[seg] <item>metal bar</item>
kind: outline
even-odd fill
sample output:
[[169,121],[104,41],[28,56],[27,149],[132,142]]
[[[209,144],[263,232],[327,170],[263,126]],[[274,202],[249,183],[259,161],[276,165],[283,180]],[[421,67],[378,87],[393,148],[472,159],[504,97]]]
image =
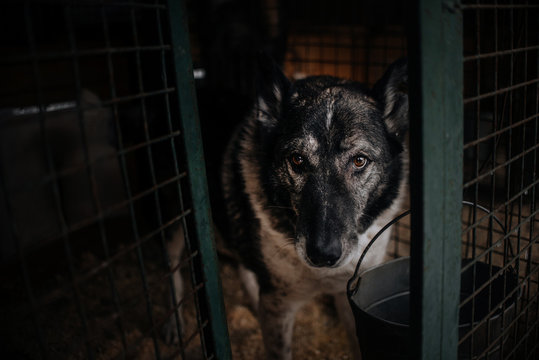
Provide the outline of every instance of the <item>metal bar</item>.
[[[480,12],[476,12],[475,19],[475,53],[481,53],[481,38],[480,34],[481,24],[481,16]],[[478,139],[481,133],[480,129],[481,117],[481,102],[475,102],[475,135]],[[480,60],[475,60],[476,81],[475,92],[478,96],[481,92],[481,71]],[[474,164],[474,174],[476,179],[480,171],[480,163],[479,158],[480,146],[476,145],[474,155],[475,155]],[[472,258],[477,260],[477,230],[475,227],[472,232]],[[475,340],[473,335],[470,340],[468,349],[462,349],[468,351],[469,358],[473,358],[474,340]],[[476,183],[474,190],[474,203],[479,204],[479,183]],[[477,207],[474,207],[472,213],[472,222],[473,224],[477,223]],[[471,319],[475,318],[476,302],[472,302]],[[476,275],[476,268],[474,265],[473,272],[473,279]],[[475,281],[472,286],[472,292],[476,291]]]
[[212,351],[206,351],[206,355],[214,352],[217,359],[231,359],[230,345],[216,253],[212,224],[202,144],[191,60],[187,16],[184,1],[168,1],[171,36],[173,49],[178,101],[180,110],[182,131],[184,135],[184,143],[196,231],[201,254],[202,270],[206,282],[204,288],[206,299],[211,331],[204,331],[205,345],[213,347]]
[[[72,54],[73,74],[75,81],[76,102],[77,116],[80,130],[84,161],[86,165],[86,173],[89,179],[92,201],[95,212],[99,214],[102,212],[102,208],[98,193],[98,189],[94,171],[94,166],[90,165],[90,159],[89,148],[83,115],[83,110],[81,104],[81,92],[82,88],[81,83],[80,74],[78,49],[76,40],[72,15],[72,8],[68,5],[65,9],[65,15],[70,48]],[[112,267],[107,265],[106,271],[115,310],[119,315],[121,311],[119,296]],[[110,253],[103,216],[98,216],[97,220],[99,229],[100,237],[105,258],[109,259]],[[123,335],[124,326],[122,317],[120,315],[115,324]],[[87,343],[91,343],[90,339],[86,339]],[[124,337],[121,341],[125,341]],[[76,284],[78,279],[75,279]]]
[[[94,49],[78,49],[76,53],[78,57],[102,55],[109,53],[114,54],[121,54],[132,53],[140,51],[157,51],[170,50],[170,46],[166,45],[161,46],[150,46],[130,47],[109,47]],[[74,55],[73,51],[48,51],[50,52],[36,53],[35,59],[39,61],[45,61],[69,59]],[[34,61],[34,58],[28,55],[15,56],[7,55],[6,57],[0,58],[0,64],[2,65],[19,64]]]
[[[115,294],[114,300],[118,315],[118,330],[120,334],[120,341],[122,345],[121,353],[124,357],[128,348],[122,308],[120,305],[121,302],[119,294]],[[112,58],[112,54],[108,52],[106,53],[107,63],[107,72],[109,80],[108,84],[111,97],[114,98],[116,94],[116,87],[114,81],[114,74]],[[101,9],[101,18],[105,43],[105,47],[109,48],[111,43],[109,33],[109,27],[105,9],[103,6]],[[111,105],[114,119],[115,129],[118,133],[121,131],[118,118],[118,107],[116,103]],[[122,166],[122,178],[126,176],[123,172],[126,166]],[[111,257],[107,255],[107,261],[112,261]],[[120,163],[121,155],[116,155]],[[120,134],[117,138],[121,138]],[[123,143],[119,142],[120,146]]]
[[[152,292],[150,290],[150,285],[146,283],[146,278],[144,278],[144,288],[147,293],[146,295],[149,320],[150,320],[152,337],[154,345],[155,354],[157,359],[161,357],[160,352],[160,348],[158,340],[159,335],[156,329],[153,308]],[[141,51],[137,50],[135,53],[136,69],[138,88],[139,93],[144,93],[144,82],[142,72]],[[146,98],[141,96],[140,102],[143,124],[145,141],[146,143],[150,141],[150,137],[148,129],[149,126],[146,105]],[[131,26],[134,44],[136,48],[140,47],[137,23],[135,15],[135,8],[130,9]],[[155,168],[153,162],[152,146],[147,146],[145,147],[149,165],[152,183],[152,187],[156,186]],[[158,191],[153,191],[155,206],[155,210],[158,222],[158,227],[161,228],[162,224],[161,208],[158,193]],[[164,231],[159,231],[161,239],[164,240]]]
[[477,95],[479,96],[464,99],[464,104],[467,104],[476,101],[484,99],[497,95],[505,93],[513,93],[513,91],[526,86],[537,84],[539,83],[539,79],[534,79],[524,82],[520,83],[493,91],[488,93]]
[[[113,96],[110,100],[103,101],[102,104],[103,106],[107,106],[112,104],[126,102],[126,103],[136,99],[147,98],[150,96],[155,96],[163,94],[175,92],[175,88],[164,88],[153,91],[141,92],[133,95],[129,95],[120,97]],[[109,56],[112,54],[108,54]]]
[[[185,264],[180,263],[172,269],[170,264],[171,255],[165,245],[164,250],[166,254],[169,271],[168,277],[171,301],[174,306],[172,310],[174,318],[176,322],[176,330],[178,334],[178,353],[182,359],[186,359],[185,350],[185,346],[182,335],[182,325],[180,319],[180,308],[181,303],[185,302],[185,296],[181,299],[177,299],[177,290],[174,283],[173,274],[177,272],[181,275],[180,268]],[[175,133],[172,123],[170,94],[166,93],[164,96],[166,110],[166,120],[168,133]],[[168,79],[167,68],[164,57],[168,54],[163,50],[161,53],[161,58],[162,84],[163,88],[168,88]],[[178,176],[180,172],[176,146],[174,138],[170,138],[170,144],[172,151],[175,175]],[[156,15],[159,44],[164,46],[164,39],[162,25],[162,19],[159,10],[156,10]],[[198,251],[193,252],[188,247],[188,256],[185,261],[192,267],[194,263],[194,258],[198,255]],[[176,181],[177,188],[178,190],[180,208],[183,212],[184,206],[180,181]],[[185,225],[185,218],[183,218],[184,244],[188,238],[187,229]],[[172,256],[181,256],[181,254],[172,254]],[[173,316],[170,313],[168,317]],[[196,302],[197,297],[194,296]],[[191,275],[193,273],[191,268]]]
[[463,10],[466,9],[530,9],[539,8],[539,5],[517,4],[506,5],[502,4],[464,4],[460,6]]
[[[491,249],[488,254],[488,261],[490,278],[493,279],[493,259],[494,247],[493,249],[494,236],[492,230],[492,217],[489,217],[489,223],[487,235],[487,247]],[[493,173],[490,179],[490,202],[489,209],[493,209],[495,207],[496,197],[496,178]],[[493,105],[494,109],[492,123],[492,128],[489,132],[495,132],[498,128],[498,96],[495,96],[493,100],[494,104]],[[494,51],[498,52],[499,48],[498,41],[498,9],[496,8],[493,13],[494,21]],[[493,79],[495,88],[498,89],[499,87],[498,71],[499,67],[499,57],[495,57],[494,60],[495,61]],[[495,166],[496,162],[497,147],[498,143],[497,141],[492,141],[492,147],[490,156],[492,165],[490,166]],[[492,309],[492,282],[488,280],[488,309]],[[491,340],[491,327],[487,325],[486,328],[486,338]],[[504,321],[504,316],[502,316],[502,328]],[[475,325],[476,330],[480,325]],[[505,290],[505,280],[504,282],[504,292]],[[489,345],[493,346],[492,341]],[[503,122],[503,116],[501,121],[499,122]],[[476,296],[480,296],[478,292]],[[485,160],[486,165],[487,160]]]
[[512,123],[505,127],[497,130],[482,137],[473,141],[467,142],[464,146],[464,150],[483,142],[502,135],[510,130],[520,126],[523,126],[529,123],[533,120],[537,120],[539,118],[539,114],[535,114],[517,122]]
[[[58,217],[60,227],[63,233],[62,240],[65,255],[68,266],[70,283],[73,291],[73,295],[75,306],[81,322],[82,331],[86,348],[87,357],[91,359],[95,358],[95,354],[88,340],[89,330],[85,307],[81,300],[80,290],[75,282],[75,270],[67,224],[61,200],[60,186],[57,178],[52,184],[54,206]],[[36,95],[36,102],[39,107],[39,112],[38,117],[40,126],[41,138],[43,142],[44,152],[49,172],[53,174],[56,173],[56,169],[51,146],[51,140],[47,134],[46,128],[44,108],[43,83],[42,76],[39,70],[37,59],[34,59],[32,63],[33,78]],[[25,5],[25,15],[27,38],[31,55],[37,54],[37,46],[34,29],[31,20],[31,11],[28,1]]]
[[410,66],[410,117],[412,230],[411,258],[411,312],[412,340],[415,352],[411,358],[418,359],[456,359],[458,342],[458,314],[460,281],[462,170],[463,119],[462,88],[462,17],[459,1],[434,1],[420,0],[411,17]]
[[[525,168],[525,157],[522,156],[520,166],[520,184],[519,189],[523,189],[525,186],[524,180]],[[517,116],[525,117],[527,113],[527,95],[526,97],[527,87],[523,88],[524,96],[522,100],[523,104],[522,108],[523,110],[522,115],[518,114]],[[522,126],[521,135],[521,153],[526,149],[526,126]],[[524,231],[519,227],[517,235],[517,251],[520,251]],[[524,53],[523,79],[528,79],[528,57]],[[527,44],[528,40],[528,35],[527,16],[525,16],[523,30],[524,44]],[[524,193],[519,198],[518,218],[521,219],[524,202]],[[521,314],[525,314],[526,324],[528,324],[530,314],[528,310],[521,310]],[[520,274],[520,257],[516,264],[516,273]],[[514,10],[511,9],[511,18],[513,23]],[[528,348],[529,337],[526,337],[526,348]],[[511,49],[515,46],[512,40]],[[518,39],[517,44],[521,43]],[[529,294],[525,297],[529,298]],[[517,55],[511,55],[512,57]],[[502,344],[502,350],[503,348],[503,342]],[[529,291],[528,287],[527,291]]]
[[[132,194],[131,185],[127,169],[128,167],[125,153],[118,154],[120,163],[123,183],[125,188],[131,226],[135,240],[134,244],[142,280],[144,285],[147,285],[143,256],[140,246],[141,240],[138,230],[133,198]],[[124,144],[118,111],[118,103],[112,103],[115,125],[117,143],[120,150],[124,149]],[[114,68],[112,60],[112,55],[109,51],[107,54],[107,65],[109,76],[109,85],[112,99],[116,98],[116,86],[114,74]],[[110,36],[105,14],[103,14],[104,24],[104,29],[106,44],[110,47]],[[129,350],[126,346],[126,334],[123,328],[121,331],[122,343],[123,349],[123,353],[129,353]]]
[[[506,199],[511,199],[512,179],[512,172],[513,166],[512,162],[513,146],[513,133],[518,129],[510,127],[507,133],[508,143],[506,147],[506,155],[509,160],[505,166],[506,171],[505,198],[506,200],[504,205],[505,209],[505,215],[506,229],[512,227],[513,215],[513,204],[514,199],[508,200]],[[513,123],[512,102],[512,98],[513,90],[510,90],[509,94],[506,93],[504,101],[507,102],[507,95],[510,99],[508,118],[509,125]],[[510,85],[514,85],[513,78],[513,62],[514,54],[510,54],[510,67],[509,69]],[[510,8],[511,12],[511,18],[509,26],[510,38],[510,44],[509,48],[513,48],[513,33],[512,12],[512,8]],[[517,322],[516,329],[513,340],[517,342],[518,333],[520,332],[519,327],[520,324]],[[518,317],[522,316],[519,312]],[[514,256],[512,260],[514,260]]]
[[517,54],[517,53],[530,51],[539,50],[539,46],[526,46],[528,47],[517,48],[508,50],[491,52],[490,53],[478,54],[466,56],[464,57],[463,61],[466,62],[474,60],[484,59],[487,58],[498,57],[506,55]]
[[[536,144],[528,149],[524,152],[516,155],[512,157],[508,156],[509,160],[493,168],[488,172],[481,175],[477,175],[474,179],[464,184],[462,188],[466,188],[474,184],[477,184],[481,180],[486,177],[491,176],[491,173],[495,173],[496,171],[501,169],[507,166],[510,170],[511,165],[514,165],[514,162],[527,155],[535,151],[539,148],[539,144]],[[510,197],[510,194],[506,195]]]

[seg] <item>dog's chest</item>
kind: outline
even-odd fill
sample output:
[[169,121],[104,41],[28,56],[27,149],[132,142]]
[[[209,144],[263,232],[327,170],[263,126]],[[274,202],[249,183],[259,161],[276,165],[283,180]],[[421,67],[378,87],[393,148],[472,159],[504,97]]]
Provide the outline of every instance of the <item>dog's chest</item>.
[[[392,218],[398,206],[395,206],[384,214],[363,234],[359,237],[357,250],[350,255],[346,264],[337,268],[318,268],[307,265],[299,256],[293,244],[287,239],[285,235],[271,228],[263,227],[260,234],[261,242],[261,250],[264,261],[275,281],[277,286],[300,297],[309,297],[322,293],[336,293],[345,292],[347,283],[352,276],[361,254],[369,242],[380,229],[387,223],[388,219]],[[362,270],[382,262],[386,256],[386,248],[390,238],[390,232],[386,231],[370,249],[362,264]]]

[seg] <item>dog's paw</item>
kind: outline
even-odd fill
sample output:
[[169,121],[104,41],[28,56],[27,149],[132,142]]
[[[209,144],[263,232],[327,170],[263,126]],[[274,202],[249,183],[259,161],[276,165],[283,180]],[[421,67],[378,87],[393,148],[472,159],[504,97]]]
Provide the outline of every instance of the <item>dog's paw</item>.
[[180,337],[183,334],[184,324],[183,318],[179,314],[179,333],[178,330],[178,326],[176,317],[173,313],[170,318],[166,321],[162,329],[164,338],[164,341],[168,344],[175,344],[179,343]]

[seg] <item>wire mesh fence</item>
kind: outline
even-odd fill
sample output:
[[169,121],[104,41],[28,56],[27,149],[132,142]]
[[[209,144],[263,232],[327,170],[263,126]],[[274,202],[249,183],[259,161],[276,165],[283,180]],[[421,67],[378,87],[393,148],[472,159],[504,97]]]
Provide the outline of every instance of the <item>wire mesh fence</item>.
[[[169,22],[169,9],[166,1],[112,2],[25,1],[3,3],[0,7],[2,22],[10,30],[2,34],[0,62],[0,198],[2,282],[3,294],[0,307],[2,322],[2,358],[163,358],[215,358],[209,330],[211,323],[204,294],[206,286],[191,200],[190,175],[187,171],[185,145],[179,119],[178,94]],[[183,290],[175,279],[181,272],[186,280]]]
[[[289,21],[287,28],[289,32],[284,66],[284,70],[290,77],[299,78],[309,75],[331,75],[354,80],[372,86],[383,74],[389,64],[406,55],[406,19],[403,3],[387,1],[383,4],[374,4],[367,2],[337,1],[331,6],[322,1],[309,2],[305,1],[295,1],[286,8]],[[381,9],[385,6],[392,10],[385,12]]]
[[[522,1],[463,1],[464,40],[464,67],[465,141],[464,198],[487,207],[489,212],[471,211],[464,215],[469,220],[464,232],[463,257],[471,259],[468,267],[477,262],[488,264],[488,282],[474,289],[470,297],[461,300],[461,308],[473,303],[475,297],[484,296],[489,300],[484,311],[474,306],[476,322],[461,338],[461,351],[470,358],[532,359],[538,356],[538,295],[536,209],[537,138],[539,66],[539,7],[532,2]],[[478,354],[473,347],[487,337],[487,346]],[[518,278],[517,284],[510,284],[506,273],[514,273]],[[497,289],[495,283],[499,279],[504,279],[503,290]],[[488,229],[481,237],[477,234],[479,228]],[[488,322],[487,333],[480,330]],[[500,322],[496,327],[492,325],[497,317]],[[494,220],[496,216],[501,221],[499,226]]]

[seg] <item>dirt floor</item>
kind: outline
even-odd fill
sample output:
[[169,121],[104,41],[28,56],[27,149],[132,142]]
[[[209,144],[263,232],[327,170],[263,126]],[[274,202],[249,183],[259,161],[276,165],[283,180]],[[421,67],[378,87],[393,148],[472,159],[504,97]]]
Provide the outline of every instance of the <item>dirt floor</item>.
[[[321,297],[303,307],[298,313],[294,330],[293,353],[294,359],[352,359],[349,348],[347,334],[340,323],[335,309],[330,298]],[[229,264],[224,264],[222,271],[222,275],[225,298],[225,303],[233,355],[234,360],[264,359],[263,347],[260,326],[257,320],[249,309],[246,295],[239,284],[236,270]]]
[[[99,251],[98,233],[87,231],[72,236],[73,252],[72,264],[77,278],[73,283],[62,245],[47,251],[41,249],[33,256],[26,258],[27,273],[26,278],[22,275],[20,266],[3,267],[0,276],[4,296],[0,296],[0,359],[40,359],[43,351],[37,340],[39,331],[44,343],[45,351],[50,359],[87,359],[90,352],[93,358],[102,360],[117,359],[204,359],[195,307],[196,299],[188,285],[182,311],[185,322],[182,347],[165,343],[162,329],[170,317],[170,284],[159,241],[150,240],[139,249],[131,247],[127,241],[112,245],[109,259]],[[340,323],[330,297],[321,297],[299,310],[294,330],[293,351],[294,359],[352,359],[346,332]],[[221,274],[233,359],[238,360],[263,359],[264,352],[259,324],[249,309],[248,299],[240,283],[233,259],[220,255]],[[407,219],[393,234],[402,238],[389,246],[390,256],[407,255],[409,224]],[[119,233],[111,233],[110,238],[120,238],[126,227],[115,224],[114,229]],[[514,252],[527,244],[523,239],[518,242],[512,238]],[[31,284],[35,303],[28,302],[27,283]],[[495,264],[503,258],[500,247],[493,252]],[[537,290],[535,274],[529,288],[533,295]],[[187,268],[183,268],[183,278],[189,286],[190,278]],[[535,267],[538,252],[534,244],[531,254]],[[116,301],[111,290],[111,277],[115,282]],[[141,272],[141,253],[144,260],[144,276]],[[463,257],[466,252],[467,247],[463,245]],[[522,278],[525,267],[521,266]],[[146,284],[140,280],[145,276]]]
[[[169,278],[163,265],[158,242],[148,244],[139,249],[143,256],[148,295],[142,283],[138,251],[124,242],[112,247],[113,262],[107,262],[103,254],[89,245],[95,243],[97,233],[90,232],[73,235],[72,242],[81,244],[81,251],[74,250],[72,265],[78,278],[74,289],[67,263],[63,259],[61,247],[40,251],[27,259],[28,279],[37,302],[29,304],[25,280],[18,265],[4,268],[0,275],[4,296],[0,297],[0,359],[40,359],[43,351],[52,359],[87,359],[89,353],[99,360],[120,359],[203,359],[202,349],[195,307],[195,298],[188,287],[182,312],[185,323],[183,336],[184,348],[165,343],[162,329],[166,325],[170,312]],[[293,346],[294,359],[351,359],[346,332],[340,324],[331,299],[322,297],[300,309],[295,326]],[[233,359],[244,360],[264,358],[264,352],[259,324],[249,309],[247,297],[241,286],[233,262],[225,257],[221,264],[221,274]],[[110,283],[111,276],[114,280],[117,300],[113,298]],[[182,275],[189,288],[189,272],[184,267]],[[39,346],[38,330],[44,342],[45,351]]]

